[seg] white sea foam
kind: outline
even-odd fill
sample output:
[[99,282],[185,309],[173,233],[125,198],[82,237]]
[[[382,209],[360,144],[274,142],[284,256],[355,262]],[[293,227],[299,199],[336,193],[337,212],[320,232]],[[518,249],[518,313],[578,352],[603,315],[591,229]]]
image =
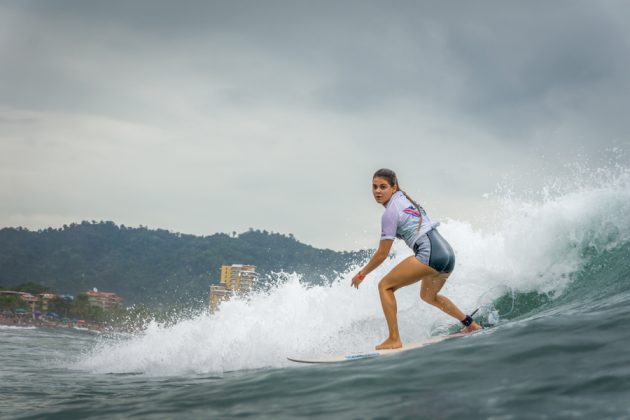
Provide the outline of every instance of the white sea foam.
[[36,329],[36,327],[32,326],[27,326],[7,325],[0,325],[0,329],[10,330],[8,329],[17,330],[27,330]]
[[[286,355],[321,354],[368,350],[386,337],[386,328],[378,297],[377,284],[380,278],[411,253],[401,242],[394,245],[395,256],[367,277],[358,291],[350,287],[350,281],[357,268],[342,275],[332,284],[324,286],[307,286],[295,275],[285,275],[279,285],[268,291],[254,294],[247,300],[234,300],[224,303],[216,314],[204,314],[169,327],[152,324],[143,335],[119,342],[105,342],[78,363],[78,367],[92,372],[141,372],[149,375],[218,374],[227,371],[287,366]],[[493,231],[481,231],[462,221],[445,221],[439,229],[457,251],[456,269],[442,291],[466,312],[487,304],[510,289],[519,292],[559,293],[569,285],[571,277],[583,264],[585,248],[600,251],[630,240],[630,191],[628,178],[624,172],[612,180],[593,186],[552,195],[548,194],[541,200],[504,199]],[[419,300],[419,283],[397,291],[400,330],[404,341],[410,342],[433,334],[457,322]]]

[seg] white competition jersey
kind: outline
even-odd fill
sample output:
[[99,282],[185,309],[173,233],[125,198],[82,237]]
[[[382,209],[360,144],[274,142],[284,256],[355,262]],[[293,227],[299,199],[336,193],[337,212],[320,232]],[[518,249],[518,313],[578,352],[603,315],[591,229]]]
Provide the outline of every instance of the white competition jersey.
[[401,191],[396,191],[386,205],[386,209],[382,217],[382,223],[381,240],[399,238],[404,240],[409,247],[413,249],[413,246],[419,237],[425,234],[435,227],[440,223],[433,223],[425,211],[421,206],[422,218],[422,224],[419,230],[418,228],[420,217],[418,210],[405,196]]

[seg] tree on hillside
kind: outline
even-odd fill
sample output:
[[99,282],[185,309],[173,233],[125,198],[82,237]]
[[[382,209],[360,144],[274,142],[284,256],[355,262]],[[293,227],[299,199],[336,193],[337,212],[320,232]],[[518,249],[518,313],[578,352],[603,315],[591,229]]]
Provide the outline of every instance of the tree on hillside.
[[51,287],[32,282],[27,282],[16,286],[12,290],[29,293],[35,295],[42,293],[56,293],[55,289]]

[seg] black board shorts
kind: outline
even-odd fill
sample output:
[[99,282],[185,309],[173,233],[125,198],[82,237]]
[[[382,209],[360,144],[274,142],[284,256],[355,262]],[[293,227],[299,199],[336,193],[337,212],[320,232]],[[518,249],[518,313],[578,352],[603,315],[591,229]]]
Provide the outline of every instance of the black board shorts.
[[455,263],[455,255],[453,250],[449,243],[442,237],[436,229],[432,229],[417,240],[413,247],[414,254],[419,261],[427,265],[441,273],[452,273]]

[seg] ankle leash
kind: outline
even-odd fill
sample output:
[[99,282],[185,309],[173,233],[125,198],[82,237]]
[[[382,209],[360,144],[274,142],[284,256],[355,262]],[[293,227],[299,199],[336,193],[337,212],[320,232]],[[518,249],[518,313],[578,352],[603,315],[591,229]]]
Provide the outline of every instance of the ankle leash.
[[466,327],[470,326],[474,321],[472,317],[479,309],[478,307],[477,309],[470,314],[471,315],[466,315],[466,316],[463,320],[459,321]]

